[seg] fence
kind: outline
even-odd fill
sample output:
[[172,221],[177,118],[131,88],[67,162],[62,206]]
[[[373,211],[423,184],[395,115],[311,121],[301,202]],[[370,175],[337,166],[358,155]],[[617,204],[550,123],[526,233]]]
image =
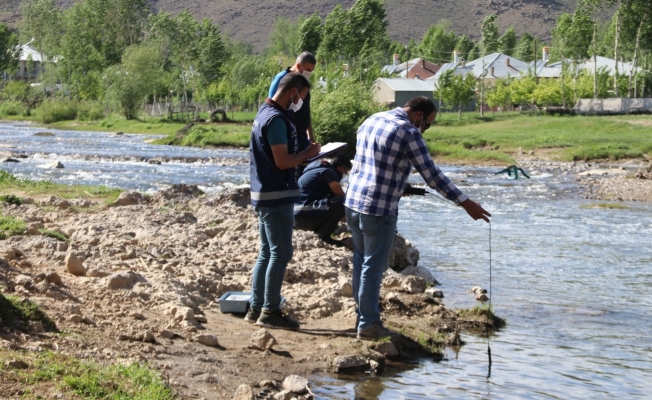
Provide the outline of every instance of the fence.
[[595,114],[599,115],[606,114],[621,114],[644,113],[652,113],[652,98],[609,98],[607,99],[581,99],[576,103],[575,108],[576,113],[581,114]]

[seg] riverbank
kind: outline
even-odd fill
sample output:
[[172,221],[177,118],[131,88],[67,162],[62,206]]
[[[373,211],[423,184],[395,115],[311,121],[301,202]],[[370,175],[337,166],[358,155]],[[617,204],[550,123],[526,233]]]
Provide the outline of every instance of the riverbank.
[[[37,324],[7,326],[0,332],[1,360],[26,362],[21,374],[7,372],[0,387],[1,394],[6,397],[27,393],[49,397],[57,393],[72,393],[76,390],[55,374],[38,381],[40,360],[50,351],[101,365],[150,365],[179,397],[214,399],[231,398],[237,387],[245,383],[255,394],[265,389],[279,393],[286,376],[343,370],[344,360],[361,369],[381,371],[385,363],[403,362],[419,357],[440,357],[444,345],[462,345],[459,334],[462,329],[492,327],[501,322],[488,318],[486,308],[460,312],[447,308],[432,287],[435,278],[425,269],[415,267],[419,252],[399,237],[392,261],[393,268],[383,281],[382,306],[386,324],[406,335],[393,345],[355,340],[355,314],[350,282],[351,251],[326,245],[310,232],[294,232],[295,256],[289,266],[284,287],[285,311],[302,321],[302,328],[299,332],[271,331],[277,343],[272,349],[257,349],[250,340],[260,329],[243,321],[242,315],[222,314],[217,301],[224,292],[248,290],[251,268],[257,255],[258,228],[245,188],[216,195],[201,195],[196,188],[181,185],[146,197],[134,192],[122,194],[114,206],[104,206],[91,198],[76,203],[45,195],[24,199],[21,205],[2,203],[2,215],[26,222],[26,233],[0,241],[0,276],[3,292],[34,302],[53,322],[56,328]],[[45,231],[61,233],[59,239],[41,233]]]
[[[435,125],[424,134],[431,152],[438,162],[452,164],[501,165],[513,164],[522,154],[531,155],[543,161],[576,161],[595,162],[604,160],[615,161],[626,159],[649,160],[652,156],[652,145],[649,139],[649,130],[652,125],[652,115],[620,116],[569,116],[525,115],[514,113],[487,113],[481,118],[478,113],[466,113],[459,122],[455,113],[444,113],[439,116]],[[155,142],[161,144],[200,147],[214,147],[227,146],[239,148],[248,146],[252,113],[236,113],[233,117],[236,122],[220,123],[197,123],[189,128],[186,123],[165,122],[161,119],[151,118],[129,121],[116,117],[96,122],[63,121],[43,126],[45,128],[112,132],[162,134],[168,136]]]

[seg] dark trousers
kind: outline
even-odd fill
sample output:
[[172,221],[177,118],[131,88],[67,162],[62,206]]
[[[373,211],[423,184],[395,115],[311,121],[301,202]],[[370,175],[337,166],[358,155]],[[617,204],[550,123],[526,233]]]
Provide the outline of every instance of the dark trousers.
[[344,204],[343,206],[344,196],[336,197],[329,200],[329,209],[322,214],[310,216],[295,216],[295,221],[294,225],[295,229],[313,231],[321,236],[330,237],[337,228],[339,223],[345,215]]

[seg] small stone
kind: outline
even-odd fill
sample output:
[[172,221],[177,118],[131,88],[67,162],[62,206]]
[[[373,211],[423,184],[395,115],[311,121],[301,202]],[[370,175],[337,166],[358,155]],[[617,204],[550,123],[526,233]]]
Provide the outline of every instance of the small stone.
[[130,289],[135,282],[139,280],[140,276],[130,271],[114,273],[106,278],[106,285],[108,289]]
[[274,345],[278,343],[276,339],[264,328],[256,332],[252,335],[250,340],[252,345],[257,348],[261,350],[267,350],[271,349]]
[[175,333],[169,330],[164,330],[160,332],[160,336],[167,339],[172,339],[175,335]]
[[475,294],[487,293],[487,290],[482,288],[479,286],[475,286],[468,291]]
[[364,357],[358,356],[339,356],[334,358],[332,364],[335,371],[339,371],[344,369],[355,368],[364,366],[368,365],[368,361]]
[[477,294],[475,298],[476,302],[477,301],[485,302],[489,300],[489,298],[486,294],[482,293],[483,294]]
[[265,381],[261,381],[259,385],[260,387],[265,388],[276,389],[276,382],[272,380],[263,380]]
[[233,398],[233,400],[254,400],[255,398],[252,387],[246,384],[242,384],[237,388]]
[[34,332],[44,332],[44,327],[41,321],[31,321],[29,324],[29,329]]
[[431,288],[426,289],[425,294],[433,298],[444,298],[444,296],[443,292],[439,289],[433,287],[429,287]]
[[415,276],[410,275],[402,279],[401,286],[401,290],[411,294],[415,294],[422,293],[425,287],[425,282],[423,278]]
[[216,336],[211,334],[201,334],[203,335],[199,335],[195,338],[198,342],[207,346],[214,347],[218,346],[218,340]]
[[130,316],[135,319],[140,320],[144,320],[145,318],[145,316],[141,313],[136,312],[132,312],[131,314],[130,312]]
[[60,285],[62,281],[60,276],[55,272],[53,271],[51,271],[46,274],[45,279],[48,282],[53,284]]
[[154,343],[156,342],[154,334],[150,331],[146,331],[143,333],[143,337],[142,341],[148,343]]
[[196,321],[202,323],[207,323],[207,318],[204,316],[195,316]]
[[307,379],[297,375],[291,375],[286,377],[283,383],[283,389],[296,394],[305,394],[308,390],[308,381]]
[[342,296],[347,297],[353,297],[353,291],[352,286],[350,282],[344,282],[339,285],[338,289],[338,293]]
[[127,206],[140,204],[146,202],[146,201],[142,194],[136,191],[126,192],[121,193],[119,197],[113,204],[117,206]]
[[73,314],[78,315],[82,315],[82,313],[81,309],[79,305],[73,305],[69,307],[69,311]]
[[63,168],[64,168],[64,165],[59,161],[55,161],[50,163],[38,166],[38,168],[52,169]]
[[69,252],[66,256],[64,261],[66,266],[66,270],[70,273],[76,276],[86,276],[86,268],[84,267],[82,262],[77,256],[74,252]]
[[284,390],[280,392],[275,394],[273,397],[274,400],[291,400],[294,396],[295,395],[291,392],[286,390]]
[[29,368],[29,365],[25,362],[21,360],[11,360],[6,363],[6,365],[8,368],[17,369],[25,369]]
[[400,355],[395,345],[391,341],[389,342],[383,342],[379,343],[374,346],[374,349],[385,356],[391,357]]
[[68,322],[78,323],[82,323],[83,321],[83,320],[82,316],[74,314],[70,316],[67,319]]

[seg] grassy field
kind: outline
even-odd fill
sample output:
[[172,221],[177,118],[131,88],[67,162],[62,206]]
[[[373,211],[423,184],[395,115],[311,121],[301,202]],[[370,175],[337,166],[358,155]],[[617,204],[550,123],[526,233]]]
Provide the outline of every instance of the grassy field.
[[77,198],[90,198],[98,200],[103,200],[107,203],[115,201],[121,192],[121,190],[102,186],[57,184],[50,181],[35,181],[17,178],[12,174],[0,169],[0,195],[15,195],[19,197],[27,195],[31,196],[40,195],[48,195],[57,196],[68,199]]
[[501,115],[497,112],[494,121],[490,113],[485,114],[490,120],[486,122],[480,120],[478,113],[468,113],[459,125],[449,124],[450,115],[444,114],[438,122],[424,134],[432,154],[442,161],[465,161],[513,163],[515,153],[532,151],[538,156],[559,161],[636,158],[641,158],[645,155],[652,156],[652,116],[615,116],[589,117],[529,116],[514,114]]

